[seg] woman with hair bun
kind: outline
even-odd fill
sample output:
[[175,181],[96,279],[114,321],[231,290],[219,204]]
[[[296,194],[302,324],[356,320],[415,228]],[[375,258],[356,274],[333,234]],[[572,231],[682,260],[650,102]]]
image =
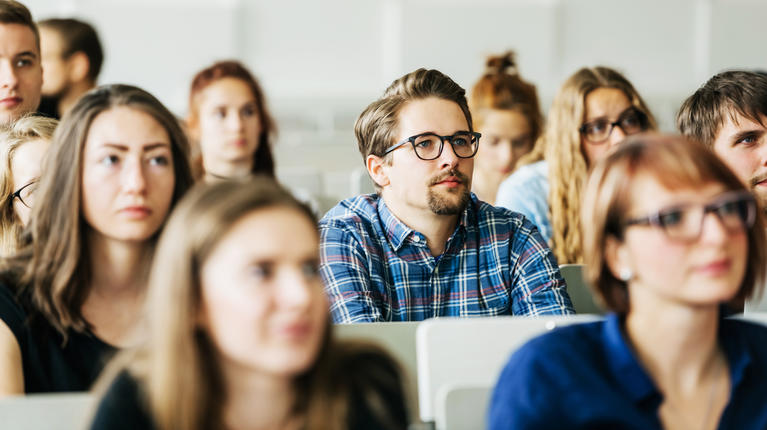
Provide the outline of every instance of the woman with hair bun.
[[497,56],[492,56],[487,59],[485,73],[473,87],[469,100],[470,108],[476,129],[482,134],[482,142],[475,157],[475,163],[472,181],[472,190],[480,200],[493,204],[500,184],[514,169],[518,160],[533,149],[534,143],[540,134],[543,122],[535,86],[523,80],[519,75],[513,50]]

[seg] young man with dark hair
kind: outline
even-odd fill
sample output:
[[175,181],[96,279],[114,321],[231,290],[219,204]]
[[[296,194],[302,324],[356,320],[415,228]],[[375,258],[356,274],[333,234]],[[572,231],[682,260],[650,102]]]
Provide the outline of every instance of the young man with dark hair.
[[46,115],[58,118],[71,108],[81,95],[95,87],[103,62],[103,50],[95,29],[88,23],[74,19],[67,19],[55,18],[39,22],[44,80],[42,89],[43,99],[41,110]]
[[419,69],[395,81],[380,98],[365,109],[354,126],[359,148],[378,193],[343,200],[321,220],[321,272],[330,301],[334,321],[344,323],[382,321],[416,321],[438,316],[539,315],[573,313],[572,305],[555,259],[534,225],[519,214],[481,202],[470,192],[474,156],[481,136],[474,132],[464,90],[448,77],[435,70]]
[[727,71],[714,76],[684,102],[677,115],[677,126],[682,134],[709,147],[749,186],[760,200],[763,207],[767,206],[767,77],[764,73],[745,71]]
[[40,47],[38,30],[28,9],[19,2],[7,0],[0,0],[0,124],[6,124],[14,121],[25,114],[36,111],[40,102],[40,96],[42,81],[42,71],[40,59]]

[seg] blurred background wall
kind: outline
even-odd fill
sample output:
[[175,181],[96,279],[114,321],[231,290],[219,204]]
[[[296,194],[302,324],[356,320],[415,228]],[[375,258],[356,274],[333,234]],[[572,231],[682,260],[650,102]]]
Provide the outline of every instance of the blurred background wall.
[[185,116],[189,83],[197,70],[218,59],[235,58],[247,64],[261,81],[279,128],[276,150],[279,177],[327,196],[330,202],[364,189],[365,175],[360,176],[361,160],[351,128],[358,114],[395,78],[418,67],[439,68],[468,90],[483,72],[485,55],[515,49],[522,77],[537,85],[545,113],[561,82],[582,65],[607,65],[622,71],[643,95],[664,131],[673,131],[673,118],[681,101],[717,71],[734,68],[767,68],[767,0],[236,0],[26,0],[36,19],[74,16],[91,22],[98,30],[107,53],[100,83],[127,82],[149,90],[180,116]]

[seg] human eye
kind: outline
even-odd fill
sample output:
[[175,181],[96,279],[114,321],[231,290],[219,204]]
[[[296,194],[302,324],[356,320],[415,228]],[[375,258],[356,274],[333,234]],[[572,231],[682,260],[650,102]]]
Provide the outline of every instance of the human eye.
[[268,263],[254,263],[248,267],[248,273],[249,277],[255,281],[261,282],[265,282],[272,278],[274,272],[274,268],[272,264]]
[[512,140],[512,147],[515,149],[524,149],[530,146],[531,146],[532,140],[529,136],[526,136],[515,139]]
[[20,58],[17,58],[15,62],[15,66],[20,68],[32,65],[33,63],[32,59],[24,57]]
[[243,116],[250,117],[255,116],[257,111],[255,106],[251,104],[245,106],[241,109],[241,113]]
[[436,136],[431,135],[419,136],[415,141],[414,144],[418,149],[429,149],[433,147],[436,143]]
[[170,164],[170,160],[168,156],[163,154],[164,155],[156,155],[149,158],[149,164],[153,166],[167,166]]
[[471,144],[471,136],[468,134],[462,133],[460,134],[455,135],[451,138],[451,142],[453,146],[467,146]]
[[119,163],[120,160],[118,156],[113,154],[109,154],[102,157],[98,160],[98,163],[104,166],[110,167]]
[[213,112],[213,116],[218,119],[223,119],[227,116],[226,108],[222,107],[218,107],[220,108],[216,108]]
[[751,146],[758,142],[758,136],[754,133],[746,133],[736,139],[735,144],[738,145],[738,144],[746,146]]
[[658,214],[658,219],[661,227],[674,227],[680,225],[683,221],[685,217],[685,212],[681,209],[671,209],[669,210],[663,211]]
[[603,133],[607,129],[608,124],[606,120],[602,119],[603,120],[596,120],[585,124],[584,127],[585,133],[588,135],[597,135]]
[[319,265],[317,261],[308,261],[303,263],[301,267],[301,271],[304,277],[308,279],[316,279],[319,275]]

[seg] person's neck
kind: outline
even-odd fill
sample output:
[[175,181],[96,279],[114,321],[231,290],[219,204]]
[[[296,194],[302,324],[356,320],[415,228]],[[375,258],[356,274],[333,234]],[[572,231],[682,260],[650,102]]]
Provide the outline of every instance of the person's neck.
[[701,381],[710,380],[717,366],[726,365],[718,343],[719,305],[695,307],[651,299],[649,294],[642,294],[640,286],[631,296],[631,310],[626,318],[625,330],[639,358],[652,377],[661,392],[692,392],[701,386]]
[[59,97],[57,109],[60,117],[63,117],[65,113],[69,111],[84,93],[95,87],[95,83],[88,81],[80,81],[82,82],[73,83],[68,88],[66,92]]
[[145,266],[150,245],[146,242],[128,242],[109,239],[99,234],[92,234],[88,237],[91,272],[91,293],[101,295],[118,295],[136,293],[143,289],[145,278]]
[[382,198],[393,215],[410,228],[424,235],[431,253],[435,257],[440,255],[444,252],[447,241],[455,230],[461,216],[460,214],[452,215],[438,215],[428,209],[417,209],[409,207],[405,205],[397,205],[395,202],[387,200],[385,192],[382,192]]
[[230,179],[245,178],[252,174],[252,170],[253,162],[252,158],[248,159],[232,161],[223,161],[209,160],[203,157],[203,168],[205,172],[205,182],[214,182],[222,180]]
[[499,187],[504,178],[503,176],[492,173],[475,168],[472,180],[472,191],[478,198],[480,200],[493,205],[495,201]]
[[294,429],[300,417],[291,417],[295,396],[294,384],[291,378],[264,374],[222,359],[222,372],[227,394],[223,410],[223,418],[227,428],[233,430],[248,429],[252,430],[269,429]]

